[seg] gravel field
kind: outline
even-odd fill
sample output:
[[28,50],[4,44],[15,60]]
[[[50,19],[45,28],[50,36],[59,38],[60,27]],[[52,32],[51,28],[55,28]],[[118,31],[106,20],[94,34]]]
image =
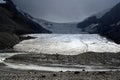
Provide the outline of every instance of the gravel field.
[[0,80],[120,80],[120,72],[116,71],[117,72],[76,72],[78,71],[74,72],[49,72],[39,71],[35,71],[29,70],[31,71],[23,70],[16,70],[8,68],[1,66],[0,67]]

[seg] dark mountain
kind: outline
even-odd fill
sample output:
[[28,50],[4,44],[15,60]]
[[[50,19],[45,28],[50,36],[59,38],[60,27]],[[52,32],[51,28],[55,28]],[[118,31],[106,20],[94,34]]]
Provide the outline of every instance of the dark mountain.
[[18,10],[11,0],[5,0],[6,2],[6,4],[3,3],[3,5],[1,2],[0,7],[0,49],[10,48],[14,45],[20,41],[19,36],[19,35],[23,34],[38,33],[52,33],[41,26],[37,23],[28,18],[27,14],[25,15]]
[[93,33],[91,34],[97,33],[110,39],[116,42],[116,43],[120,43],[120,3],[118,4],[104,14],[102,17],[98,18],[97,17],[96,15],[92,16],[88,18],[82,22],[81,21],[78,25],[79,28],[83,28],[81,29],[86,32]]

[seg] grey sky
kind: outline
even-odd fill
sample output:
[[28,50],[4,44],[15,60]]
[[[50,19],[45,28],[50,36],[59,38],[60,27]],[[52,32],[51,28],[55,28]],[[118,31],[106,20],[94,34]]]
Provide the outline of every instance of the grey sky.
[[0,3],[5,3],[5,1],[1,0],[0,1]]
[[33,16],[37,18],[40,18],[45,19],[50,21],[61,22],[74,22],[78,21],[77,22],[82,20],[86,17],[91,15],[95,13],[111,7],[119,2],[120,2],[120,0],[13,0],[17,6],[18,6],[23,10],[26,12],[27,12]]

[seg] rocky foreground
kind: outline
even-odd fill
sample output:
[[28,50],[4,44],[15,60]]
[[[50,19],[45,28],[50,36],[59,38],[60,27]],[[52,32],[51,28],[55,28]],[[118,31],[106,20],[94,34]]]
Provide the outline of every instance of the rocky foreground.
[[[38,65],[50,63],[48,64],[74,64],[91,65],[96,65],[113,66],[120,66],[120,57],[119,59],[120,53],[98,53],[88,52],[90,53],[86,53],[78,55],[70,55],[72,56],[67,55],[63,55],[53,54],[55,55],[47,54],[32,54],[34,53],[26,54],[20,54],[10,57],[5,60],[5,62],[21,64],[33,64]],[[71,71],[61,72],[63,71],[56,72],[33,70],[18,70],[10,68],[8,68],[5,64],[1,63],[0,66],[0,80],[120,80],[120,71],[101,71],[100,72],[94,71],[84,71],[86,70],[80,71]]]
[[108,72],[48,72],[38,71],[34,71],[30,70],[32,71],[20,70],[16,70],[8,68],[1,66],[0,67],[0,80],[120,80],[120,72],[116,71],[117,72],[110,72],[112,71]]
[[120,53],[100,53],[89,52],[85,53],[77,55],[67,55],[51,54],[33,54],[35,53],[27,54],[21,54],[15,55],[6,59],[5,61],[7,62],[18,63],[27,64],[31,64],[31,63],[36,65],[49,64],[61,64],[78,65],[76,64],[81,65],[87,65],[102,66],[112,66],[119,67],[120,65]]

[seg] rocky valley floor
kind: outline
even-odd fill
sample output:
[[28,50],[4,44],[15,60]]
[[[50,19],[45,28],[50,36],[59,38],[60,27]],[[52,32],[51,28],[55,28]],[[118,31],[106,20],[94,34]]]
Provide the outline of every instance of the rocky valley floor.
[[[119,67],[120,58],[119,57],[120,53],[98,53],[88,52],[90,53],[86,53],[77,55],[63,55],[53,54],[37,54],[33,53],[25,54],[17,54],[10,57],[6,58],[5,62],[11,63],[22,64],[32,64],[36,65],[47,64],[69,64],[69,65],[73,64],[88,65],[103,66],[103,65],[107,66],[111,66],[111,70],[107,71],[88,71],[83,69],[82,71],[51,71],[33,70],[26,70],[14,69],[9,67],[3,63],[0,63],[0,80],[120,80],[120,73],[119,69],[117,69],[114,71],[112,71],[112,68],[117,67],[115,66]],[[7,53],[6,55],[8,55]],[[60,65],[59,67],[61,67]]]
[[111,72],[50,72],[36,71],[28,70],[30,71],[24,70],[16,70],[8,68],[1,66],[0,69],[0,80],[120,80],[120,73],[119,71],[113,72],[109,71]]
[[0,53],[0,80],[120,80],[120,52],[120,45],[116,44],[115,43],[108,40],[107,39],[96,34],[91,35],[87,34],[81,35],[74,35],[66,34],[68,35],[58,34],[51,35],[49,34],[34,34],[30,35],[24,35],[27,36],[37,37],[34,39],[25,40],[14,46],[14,49],[19,52],[8,52]]

